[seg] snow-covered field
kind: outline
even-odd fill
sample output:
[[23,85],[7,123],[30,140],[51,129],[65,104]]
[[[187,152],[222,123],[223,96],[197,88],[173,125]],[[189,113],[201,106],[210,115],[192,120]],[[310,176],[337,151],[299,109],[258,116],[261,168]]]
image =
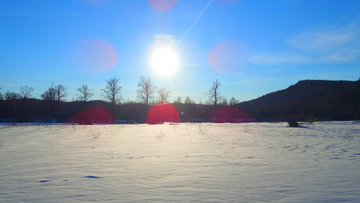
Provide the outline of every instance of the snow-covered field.
[[201,124],[183,123],[176,125],[95,125],[91,126],[69,125],[0,125],[0,202],[162,202],[360,202],[360,122],[320,122],[300,128],[288,128],[286,123]]

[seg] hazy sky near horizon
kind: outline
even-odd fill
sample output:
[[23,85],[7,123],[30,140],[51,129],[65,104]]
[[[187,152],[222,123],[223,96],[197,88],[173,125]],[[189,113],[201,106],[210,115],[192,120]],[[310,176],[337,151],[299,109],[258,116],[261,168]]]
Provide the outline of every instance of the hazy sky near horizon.
[[[124,100],[136,100],[136,91],[140,76],[150,77],[156,86],[170,90],[170,103],[180,96],[184,100],[187,95],[196,102],[209,100],[204,93],[209,90],[214,79],[218,79],[221,84],[220,91],[228,101],[233,97],[241,101],[251,100],[271,92],[286,88],[300,80],[311,79],[340,80],[358,80],[360,76],[360,1],[356,0],[196,0],[123,0],[30,0],[0,1],[0,81],[1,93],[8,91],[20,92],[20,87],[29,86],[35,89],[31,96],[37,98],[50,87],[51,83],[64,85],[68,90],[67,100],[70,101],[76,94],[75,89],[86,83],[94,92],[92,99],[102,99],[101,92],[107,79],[117,77],[122,88],[121,94]],[[155,71],[150,65],[152,53],[162,44],[170,45],[179,58],[179,65],[173,73],[165,75]]]

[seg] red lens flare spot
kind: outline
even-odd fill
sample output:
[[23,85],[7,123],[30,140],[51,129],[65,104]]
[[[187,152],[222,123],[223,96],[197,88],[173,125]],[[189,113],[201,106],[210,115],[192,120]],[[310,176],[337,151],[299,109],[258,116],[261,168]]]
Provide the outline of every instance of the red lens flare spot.
[[212,115],[211,120],[212,122],[217,123],[236,123],[249,122],[253,121],[253,117],[252,119],[247,113],[240,109],[232,106],[218,106],[218,108],[216,112]]
[[91,40],[85,40],[79,44],[75,51],[75,57],[78,67],[87,73],[94,74],[104,73],[110,71],[114,67],[118,60],[118,55],[115,49],[112,45],[105,41],[97,39],[93,39]]
[[239,42],[235,40],[227,40],[219,43],[214,46],[209,52],[208,56],[208,60],[209,64],[215,71],[225,73],[234,73],[239,72],[243,68],[246,61],[246,57],[244,49],[240,42]]
[[76,122],[80,124],[89,125],[93,124],[94,123],[103,123],[101,124],[110,123],[114,123],[114,118],[112,114],[107,108],[99,106],[95,107],[93,107],[87,108],[74,115],[70,120],[69,118],[69,122]]
[[177,0],[147,0],[151,7],[158,11],[167,11],[173,8],[177,2]]
[[157,124],[165,122],[174,122],[178,123],[179,121],[179,115],[177,111],[173,106],[172,104],[158,104],[160,105],[153,106],[149,111],[147,116],[146,123],[151,124]]

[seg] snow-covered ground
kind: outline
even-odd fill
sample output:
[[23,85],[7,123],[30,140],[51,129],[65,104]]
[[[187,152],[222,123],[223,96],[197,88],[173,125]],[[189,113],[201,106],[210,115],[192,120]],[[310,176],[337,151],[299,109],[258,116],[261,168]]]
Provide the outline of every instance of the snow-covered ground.
[[184,123],[176,125],[95,125],[91,126],[69,125],[0,125],[0,202],[182,202],[360,202],[360,122],[321,122],[301,128],[288,128],[286,123],[200,124]]

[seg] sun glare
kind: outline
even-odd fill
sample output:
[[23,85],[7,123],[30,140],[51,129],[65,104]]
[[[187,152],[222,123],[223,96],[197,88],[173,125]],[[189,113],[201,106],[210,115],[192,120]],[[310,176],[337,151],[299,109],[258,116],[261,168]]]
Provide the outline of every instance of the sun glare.
[[164,75],[169,75],[175,71],[178,65],[179,61],[177,54],[172,50],[167,48],[163,48],[161,49],[157,49],[152,53],[150,64],[151,62],[151,67],[157,72]]

